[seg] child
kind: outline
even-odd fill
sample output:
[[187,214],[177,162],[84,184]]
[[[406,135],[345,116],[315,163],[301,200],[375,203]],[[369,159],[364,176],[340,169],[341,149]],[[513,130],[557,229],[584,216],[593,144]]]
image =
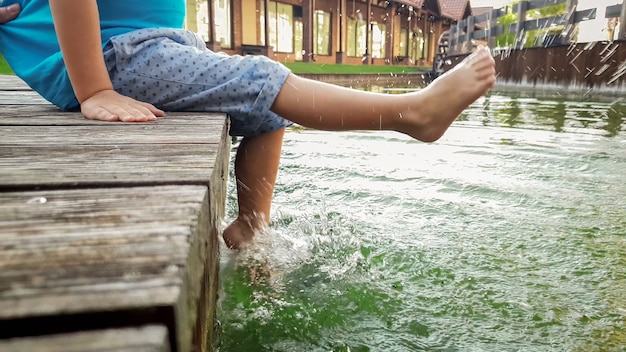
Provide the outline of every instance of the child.
[[243,137],[235,159],[239,215],[224,231],[223,237],[228,247],[236,249],[252,241],[255,232],[269,223],[271,202],[285,127],[292,122],[314,129],[338,131],[353,130],[391,130],[401,132],[421,141],[430,142],[437,140],[464,109],[490,89],[495,82],[494,61],[487,49],[481,48],[450,71],[421,91],[399,95],[389,95],[354,90],[294,76],[283,65],[261,56],[229,56],[209,51],[202,40],[182,28],[185,12],[185,0],[5,0],[5,6],[18,1],[23,9],[16,19],[0,26],[0,50],[16,73],[45,98],[65,110],[79,108],[86,118],[105,121],[148,122],[165,115],[164,111],[206,111],[227,113],[231,120],[230,134]]

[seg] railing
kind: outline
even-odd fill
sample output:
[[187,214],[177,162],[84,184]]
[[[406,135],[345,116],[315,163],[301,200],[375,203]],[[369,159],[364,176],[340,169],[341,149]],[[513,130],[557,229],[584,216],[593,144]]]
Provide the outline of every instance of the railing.
[[[513,6],[511,12],[517,15],[517,22],[504,25],[498,23],[509,12],[508,7],[498,9],[476,16],[470,16],[460,21],[450,29],[448,55],[462,55],[473,51],[473,44],[475,40],[485,40],[491,48],[496,46],[495,38],[504,34],[516,34],[516,39],[513,46],[523,46],[525,42],[524,37],[530,31],[540,29],[547,29],[558,26],[563,26],[563,31],[558,35],[565,40],[560,40],[558,44],[569,44],[574,30],[575,24],[596,18],[598,8],[576,11],[577,0],[531,0],[529,1],[521,1]],[[626,40],[626,9],[623,3],[606,7],[605,18],[620,18],[618,32],[618,39]],[[525,15],[532,10],[537,10],[563,3],[567,3],[565,13],[549,17],[527,20]]]

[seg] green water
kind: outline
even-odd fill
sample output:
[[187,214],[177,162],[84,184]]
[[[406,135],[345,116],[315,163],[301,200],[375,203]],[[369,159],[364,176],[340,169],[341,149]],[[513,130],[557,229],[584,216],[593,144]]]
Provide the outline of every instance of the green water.
[[[470,107],[439,142],[426,145],[394,133],[335,133],[295,130],[287,132],[275,198],[271,229],[250,252],[235,257],[223,250],[220,298],[218,351],[622,351],[626,349],[626,120],[626,106],[619,99],[583,96],[565,97],[556,92],[541,96],[521,93],[495,92]],[[234,186],[230,183],[229,216],[234,215]],[[272,270],[270,277],[261,273],[264,266]],[[260,274],[250,277],[251,266]]]

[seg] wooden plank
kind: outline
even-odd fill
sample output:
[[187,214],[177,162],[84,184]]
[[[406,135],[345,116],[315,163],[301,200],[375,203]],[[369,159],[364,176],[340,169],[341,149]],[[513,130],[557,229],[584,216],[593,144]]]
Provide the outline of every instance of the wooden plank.
[[0,75],[0,90],[6,91],[19,90],[31,90],[29,86],[23,81],[15,75]]
[[[149,187],[0,193],[0,319],[23,316],[48,314],[57,311],[72,312],[92,309],[81,302],[65,302],[69,306],[49,305],[25,306],[6,303],[26,297],[43,297],[47,294],[88,294],[92,292],[112,292],[132,285],[148,288],[166,283],[172,285],[180,282],[180,266],[185,264],[190,243],[196,240],[191,230],[207,203],[207,186],[168,187]],[[151,301],[165,302],[160,298],[154,297],[144,301],[124,303],[137,306],[152,305]]]
[[[218,239],[222,232],[222,224],[226,213],[225,209],[227,189],[226,174],[227,176],[230,164],[230,152],[229,143],[224,143],[217,153],[214,165],[214,170],[211,176],[209,192],[209,206],[210,218],[204,220],[210,227],[210,233],[209,244],[207,249],[209,261],[205,267],[204,280],[209,285],[204,285],[202,295],[205,299],[200,301],[198,308],[198,319],[206,321],[205,330],[197,329],[195,333],[196,338],[194,340],[197,346],[210,346],[214,338],[214,330],[216,309],[215,305],[218,297],[220,257],[219,251],[220,247]],[[202,327],[198,324],[198,328]]]
[[[154,123],[112,123],[86,120],[78,113],[62,112],[27,89],[16,77],[0,77],[5,90],[0,101],[0,252],[0,338],[30,335],[64,333],[82,329],[103,329],[123,325],[162,324],[167,326],[174,351],[208,350],[213,328],[219,263],[218,228],[223,217],[229,156],[228,122],[224,114],[172,113]],[[190,189],[203,198],[201,202],[188,198],[185,192]]]
[[174,113],[153,123],[111,123],[86,120],[80,114],[53,112],[48,107],[41,109],[17,109],[15,116],[0,118],[0,190],[39,188],[127,186],[177,184],[208,184],[219,147],[228,149],[227,122],[223,114]]
[[124,328],[62,334],[24,338],[18,338],[0,341],[0,351],[7,352],[104,352],[169,352],[170,350],[167,328],[161,325],[150,325],[136,328]]
[[[208,258],[212,244],[209,220],[209,193],[206,186],[168,186],[164,187],[147,187],[0,193],[0,319],[0,337],[8,337],[20,327],[28,325],[30,331],[48,331],[57,325],[62,329],[61,321],[71,320],[71,325],[79,325],[83,320],[99,321],[98,317],[105,313],[110,316],[107,320],[131,320],[134,312],[141,311],[151,322],[173,326],[179,351],[189,350],[198,315],[197,309],[200,300]],[[161,312],[152,316],[146,312],[156,307],[162,307]]]
[[[39,125],[52,126],[85,126],[102,125],[104,122],[86,119],[80,114],[76,112],[62,112],[57,108],[51,105],[40,104],[40,105],[0,105],[0,126],[35,126]],[[159,119],[156,123],[168,125],[173,124],[177,125],[190,124],[197,126],[219,126],[223,125],[225,119],[224,114],[218,113],[169,112],[166,116]],[[126,124],[119,122],[112,122],[109,124],[118,125]]]
[[51,105],[50,103],[38,94],[32,91],[16,91],[4,90],[0,96],[0,104],[7,105]]
[[149,144],[153,145],[164,144],[212,144],[217,145],[221,143],[221,127],[218,123],[212,126],[220,128],[216,131],[209,126],[198,126],[194,124],[179,124],[163,119],[162,120],[149,123],[110,123],[102,122],[92,125],[66,126],[0,126],[0,146],[6,146],[19,145],[23,147],[32,146],[100,145],[104,144],[114,146],[130,144]]
[[92,187],[137,186],[174,184],[185,185],[208,185],[213,169],[213,165],[220,146],[212,144],[184,144],[172,145],[144,144],[138,145],[128,144],[117,146],[113,145],[91,146],[24,146],[0,146],[0,191],[33,189],[42,188],[79,187],[83,188]]

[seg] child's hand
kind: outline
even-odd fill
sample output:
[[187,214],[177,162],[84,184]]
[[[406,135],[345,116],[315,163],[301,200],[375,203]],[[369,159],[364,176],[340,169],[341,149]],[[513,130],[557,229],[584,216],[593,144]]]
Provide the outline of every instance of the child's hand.
[[[0,7],[0,24],[2,24],[14,19],[17,17],[21,10],[21,8],[19,4],[12,4],[12,5]],[[3,2],[0,0],[0,6]]]
[[112,90],[105,90],[95,94],[81,103],[81,111],[86,118],[94,120],[109,121],[136,122],[142,122],[153,121],[160,117],[165,116],[165,112],[157,108],[150,104],[138,101],[120,94]]

